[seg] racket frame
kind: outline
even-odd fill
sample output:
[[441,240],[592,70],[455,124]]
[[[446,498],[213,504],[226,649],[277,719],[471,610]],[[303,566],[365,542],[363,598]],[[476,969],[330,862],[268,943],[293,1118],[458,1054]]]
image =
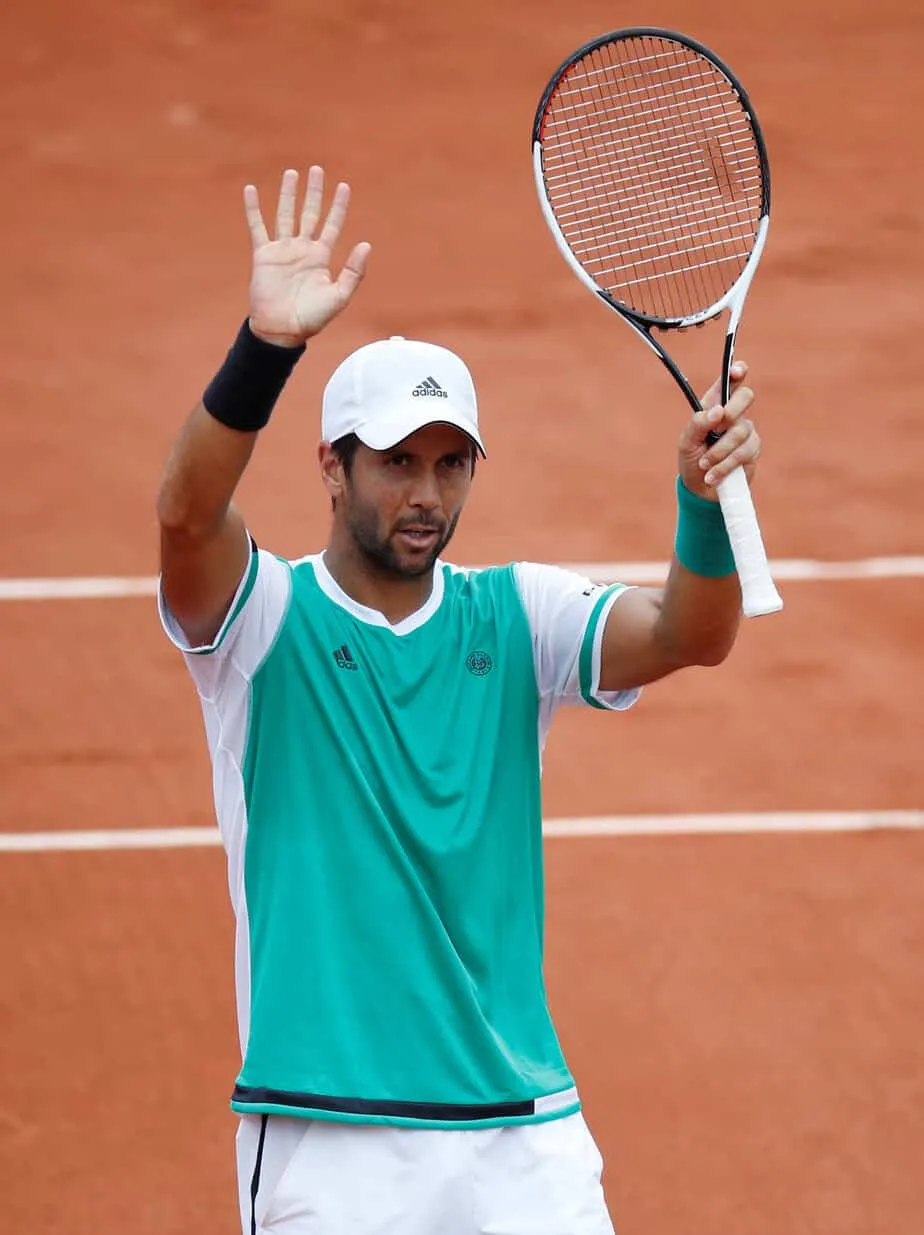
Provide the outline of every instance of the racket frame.
[[[532,131],[533,170],[541,209],[550,231],[566,262],[582,283],[619,316],[638,334],[666,367],[695,412],[702,411],[702,403],[665,347],[654,336],[653,331],[679,331],[702,325],[728,310],[728,319],[721,371],[721,403],[729,402],[735,340],[747,293],[763,252],[769,227],[770,173],[762,131],[748,95],[736,77],[714,52],[688,36],[659,27],[632,27],[603,34],[581,46],[560,65],[550,79],[537,108]],[[555,217],[549,199],[543,165],[542,136],[548,105],[571,67],[604,45],[643,37],[660,38],[682,44],[704,57],[719,71],[733,89],[751,124],[761,168],[761,192],[760,215],[752,249],[744,268],[727,292],[709,307],[684,317],[667,318],[644,314],[628,306],[597,284],[574,254]],[[717,486],[729,531],[742,589],[744,614],[749,617],[781,610],[783,604],[771,577],[745,474],[739,466]],[[710,434],[708,441],[713,444],[721,435]]]

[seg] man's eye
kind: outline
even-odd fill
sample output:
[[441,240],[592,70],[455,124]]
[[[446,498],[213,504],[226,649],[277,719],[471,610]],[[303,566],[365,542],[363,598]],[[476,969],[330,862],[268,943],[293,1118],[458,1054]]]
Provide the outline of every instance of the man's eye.
[[443,461],[445,466],[451,469],[457,470],[465,466],[467,462],[467,457],[463,454],[453,454],[445,457]]
[[388,461],[389,466],[396,466],[400,467],[406,465],[409,460],[410,456],[406,454],[397,454],[389,456]]

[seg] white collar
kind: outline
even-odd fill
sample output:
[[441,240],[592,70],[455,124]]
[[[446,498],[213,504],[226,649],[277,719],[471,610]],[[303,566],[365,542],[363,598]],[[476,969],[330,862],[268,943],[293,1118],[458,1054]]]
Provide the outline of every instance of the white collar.
[[359,620],[371,625],[387,629],[397,636],[407,635],[425,624],[439,608],[444,594],[443,562],[439,559],[434,563],[431,592],[424,605],[394,625],[379,611],[359,603],[345,592],[334,578],[326,566],[322,552],[301,560],[312,564],[319,587],[329,599]]

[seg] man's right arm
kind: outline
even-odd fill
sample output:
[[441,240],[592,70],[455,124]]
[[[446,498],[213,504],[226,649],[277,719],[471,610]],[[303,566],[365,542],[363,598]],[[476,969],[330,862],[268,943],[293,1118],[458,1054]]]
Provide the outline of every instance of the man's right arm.
[[220,629],[252,552],[243,519],[232,503],[233,494],[253,451],[258,434],[229,428],[214,418],[201,402],[188,418],[166,462],[157,497],[157,513],[160,526],[161,587],[165,602],[192,646],[209,643]]
[[337,186],[329,212],[322,224],[323,169],[314,165],[309,171],[302,212],[296,221],[298,174],[290,169],[284,173],[277,204],[275,238],[270,239],[254,185],[244,187],[244,204],[252,245],[253,262],[249,294],[249,320],[199,405],[188,418],[168,458],[156,500],[161,536],[161,585],[164,602],[193,647],[209,643],[219,631],[250,559],[251,548],[243,520],[232,504],[233,494],[252,454],[260,428],[266,424],[274,404],[305,343],[346,307],[362,280],[370,248],[366,242],[353,247],[336,279],[331,276],[331,255],[346,218],[350,190],[344,182]]

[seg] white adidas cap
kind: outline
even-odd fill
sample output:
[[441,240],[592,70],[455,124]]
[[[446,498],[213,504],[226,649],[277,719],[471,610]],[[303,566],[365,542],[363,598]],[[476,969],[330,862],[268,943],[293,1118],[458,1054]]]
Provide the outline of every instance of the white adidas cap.
[[330,443],[352,432],[371,450],[388,450],[422,427],[434,423],[445,423],[459,428],[470,437],[484,457],[485,452],[478,426],[477,400],[472,376],[463,361],[453,352],[433,344],[395,336],[363,346],[349,355],[332,374],[323,394],[321,436]]

